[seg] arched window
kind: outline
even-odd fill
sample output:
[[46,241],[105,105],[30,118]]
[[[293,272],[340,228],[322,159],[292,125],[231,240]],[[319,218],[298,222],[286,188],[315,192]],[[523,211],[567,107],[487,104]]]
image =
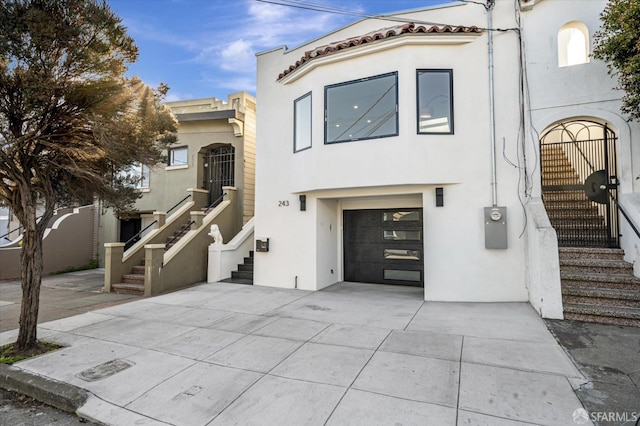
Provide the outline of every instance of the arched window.
[[588,29],[584,23],[576,21],[572,21],[562,26],[558,33],[558,62],[560,67],[572,66],[587,63],[589,62],[589,33]]

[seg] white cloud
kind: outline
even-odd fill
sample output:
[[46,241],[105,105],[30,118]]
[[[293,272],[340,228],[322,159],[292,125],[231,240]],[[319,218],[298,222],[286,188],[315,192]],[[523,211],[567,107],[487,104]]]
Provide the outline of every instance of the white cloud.
[[221,62],[220,66],[223,70],[239,72],[255,71],[255,52],[253,49],[251,42],[239,39],[226,46],[220,53]]

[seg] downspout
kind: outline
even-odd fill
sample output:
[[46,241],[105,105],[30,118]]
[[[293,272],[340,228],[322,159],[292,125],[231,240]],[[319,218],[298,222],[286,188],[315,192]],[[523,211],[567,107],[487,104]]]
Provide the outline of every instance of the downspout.
[[489,78],[490,124],[491,165],[492,206],[497,207],[497,177],[496,154],[495,116],[494,76],[493,49],[493,33],[492,12],[495,5],[495,0],[487,0],[487,16],[488,22],[487,26],[488,32],[488,48]]

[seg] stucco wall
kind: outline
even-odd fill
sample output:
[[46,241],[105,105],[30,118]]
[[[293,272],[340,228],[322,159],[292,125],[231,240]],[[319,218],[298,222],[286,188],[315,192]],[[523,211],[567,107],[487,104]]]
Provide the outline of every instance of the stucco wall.
[[[187,188],[204,188],[204,157],[209,148],[219,145],[232,145],[235,150],[234,174],[238,200],[238,206],[234,210],[238,216],[238,220],[246,221],[254,215],[255,145],[256,130],[255,117],[256,103],[254,97],[245,92],[229,94],[227,101],[209,98],[170,102],[166,103],[179,118],[178,141],[171,147],[188,146],[188,165],[168,166],[162,162],[150,168],[149,188],[142,191],[142,197],[135,203],[135,211],[143,214],[155,211],[166,211],[185,197]],[[119,238],[119,221],[112,210],[105,210],[100,219],[100,258],[103,265],[105,242],[117,242]],[[224,118],[206,118],[200,114],[219,113],[227,111]]]
[[[60,210],[53,218],[43,240],[43,274],[48,274],[69,268],[86,266],[91,260],[94,247],[93,243],[94,205],[71,209]],[[20,279],[20,257],[21,247],[12,245],[12,247],[0,248],[0,279]]]
[[[431,300],[488,301],[528,301],[525,283],[524,248],[520,235],[524,226],[518,195],[518,172],[504,161],[498,160],[498,204],[508,208],[508,250],[484,249],[483,207],[491,205],[491,189],[487,33],[461,44],[407,45],[365,55],[349,54],[344,59],[314,68],[311,72],[285,84],[275,81],[279,73],[289,67],[307,51],[318,46],[394,25],[386,21],[369,20],[355,24],[288,52],[276,50],[259,55],[257,92],[261,105],[258,115],[256,214],[256,238],[270,237],[270,252],[255,254],[255,284],[293,288],[297,276],[298,287],[313,290],[343,280],[341,212],[351,204],[373,209],[385,206],[408,207],[407,202],[424,208],[425,298]],[[324,145],[324,86],[390,72],[398,72],[399,136]],[[453,69],[455,135],[416,135],[416,69]],[[498,152],[502,152],[502,137],[506,138],[504,155],[516,159],[518,127],[517,56],[518,39],[514,33],[495,35],[495,50],[502,55],[495,60],[496,96],[502,102],[496,107]],[[463,5],[416,13],[412,20],[486,26],[484,9],[475,5]],[[293,154],[293,100],[312,91],[312,148]],[[493,20],[497,27],[514,27],[513,5],[500,1]],[[435,186],[444,187],[444,207],[435,208]],[[299,211],[299,194],[307,195],[307,212]],[[443,41],[449,36],[437,35]]]
[[[617,155],[619,188],[619,200],[632,200],[640,189],[638,180],[640,159],[639,145],[640,139],[640,123],[633,121],[629,122],[620,111],[623,92],[615,89],[617,82],[614,76],[609,75],[606,63],[591,57],[588,63],[564,67],[558,66],[558,48],[557,33],[564,24],[574,21],[582,22],[588,28],[590,52],[593,48],[594,34],[601,26],[599,17],[606,4],[606,0],[580,1],[580,7],[575,7],[575,2],[568,0],[540,1],[530,10],[522,13],[524,27],[523,36],[527,51],[527,65],[531,113],[531,124],[535,132],[529,133],[531,143],[528,147],[529,168],[533,170],[539,168],[537,136],[550,126],[559,122],[577,118],[606,123],[618,136]],[[625,252],[625,260],[640,265],[640,255],[636,247],[638,239],[624,217],[620,215],[620,243]],[[537,173],[533,182],[533,196],[540,196],[542,186]],[[634,205],[629,203],[630,215],[636,216]],[[636,267],[636,275],[640,269]]]

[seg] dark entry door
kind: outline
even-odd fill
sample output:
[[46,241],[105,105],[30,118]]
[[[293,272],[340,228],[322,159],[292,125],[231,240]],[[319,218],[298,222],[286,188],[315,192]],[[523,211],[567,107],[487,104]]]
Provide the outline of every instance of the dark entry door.
[[223,194],[222,186],[234,186],[234,149],[230,144],[209,149],[206,155],[204,165],[204,177],[205,181],[203,186],[209,191],[209,205],[220,201]]
[[141,228],[141,218],[128,218],[126,219],[120,219],[120,242],[126,243],[125,250],[129,248],[138,241],[140,240],[140,236],[138,236],[134,239],[131,239],[135,236],[140,232]]
[[343,214],[344,226],[344,277],[345,281],[424,286],[423,231],[423,209],[407,208],[401,209],[367,210],[345,210]]

